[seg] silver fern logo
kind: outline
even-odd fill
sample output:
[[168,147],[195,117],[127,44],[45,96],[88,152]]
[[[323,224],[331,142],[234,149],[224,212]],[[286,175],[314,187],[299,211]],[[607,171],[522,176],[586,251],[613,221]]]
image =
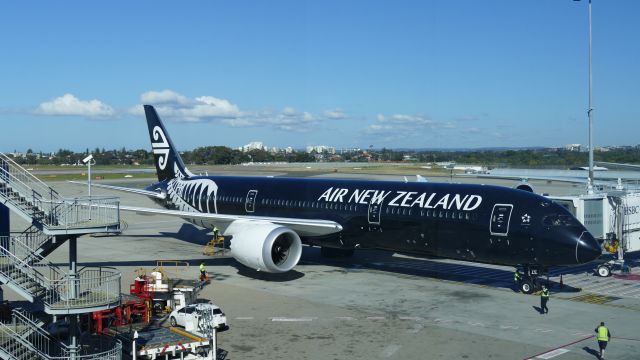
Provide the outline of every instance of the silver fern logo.
[[161,170],[165,169],[168,161],[168,157],[170,150],[169,144],[163,131],[160,126],[156,126],[153,128],[152,135],[153,139],[152,146],[154,154],[158,155],[158,165]]

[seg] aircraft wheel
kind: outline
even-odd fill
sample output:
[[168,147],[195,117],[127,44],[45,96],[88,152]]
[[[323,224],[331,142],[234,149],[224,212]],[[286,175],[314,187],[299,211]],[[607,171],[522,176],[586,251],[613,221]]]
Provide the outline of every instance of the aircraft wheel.
[[176,327],[177,323],[175,318],[173,317],[170,318],[170,323],[172,327]]
[[597,274],[602,277],[607,277],[611,275],[611,270],[609,266],[603,264],[603,265],[598,266],[597,270]]
[[531,294],[534,290],[534,288],[533,283],[529,280],[523,280],[520,285],[520,289],[523,293],[527,294]]

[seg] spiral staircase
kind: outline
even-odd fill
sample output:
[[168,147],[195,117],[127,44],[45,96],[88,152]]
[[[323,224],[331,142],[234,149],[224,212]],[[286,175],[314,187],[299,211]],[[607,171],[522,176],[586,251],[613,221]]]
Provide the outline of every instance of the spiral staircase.
[[[114,269],[102,267],[89,267],[77,268],[77,240],[79,236],[94,233],[117,232],[120,226],[119,211],[119,200],[115,198],[99,197],[63,198],[53,189],[45,184],[4,154],[0,152],[0,204],[32,225],[20,233],[0,234],[0,250],[0,282],[31,303],[30,309],[52,317],[65,316],[69,319],[69,339],[65,342],[60,341],[46,331],[46,323],[22,309],[14,309],[9,317],[0,322],[0,358],[5,359],[120,359],[122,355],[121,345],[116,342],[100,342],[101,346],[95,346],[95,342],[81,343],[78,331],[78,315],[116,307],[120,302],[120,273]],[[69,244],[69,265],[62,268],[50,262],[44,258],[66,242]]]

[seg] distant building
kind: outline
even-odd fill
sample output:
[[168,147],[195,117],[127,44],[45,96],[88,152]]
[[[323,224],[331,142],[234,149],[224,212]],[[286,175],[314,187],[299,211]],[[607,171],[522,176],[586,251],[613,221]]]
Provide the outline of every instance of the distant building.
[[244,152],[248,152],[254,150],[266,150],[266,148],[263,142],[252,142],[239,148],[240,151]]
[[284,153],[291,154],[289,153],[293,153],[296,151],[291,147],[286,147],[284,151],[286,152]]
[[322,145],[318,145],[320,146],[307,146],[306,151],[308,153],[314,152],[314,151],[319,154],[323,153],[334,154],[335,154],[335,147],[333,147]]
[[565,144],[565,149],[571,151],[581,151],[581,144],[567,144],[566,146]]

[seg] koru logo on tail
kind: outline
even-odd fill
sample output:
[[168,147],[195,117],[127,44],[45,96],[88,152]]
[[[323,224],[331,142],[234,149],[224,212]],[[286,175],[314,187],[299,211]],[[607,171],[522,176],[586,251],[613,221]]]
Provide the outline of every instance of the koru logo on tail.
[[170,151],[170,147],[163,131],[160,126],[155,126],[152,131],[152,136],[154,140],[152,143],[153,153],[158,155],[158,165],[161,170],[165,170],[168,160],[168,156]]

